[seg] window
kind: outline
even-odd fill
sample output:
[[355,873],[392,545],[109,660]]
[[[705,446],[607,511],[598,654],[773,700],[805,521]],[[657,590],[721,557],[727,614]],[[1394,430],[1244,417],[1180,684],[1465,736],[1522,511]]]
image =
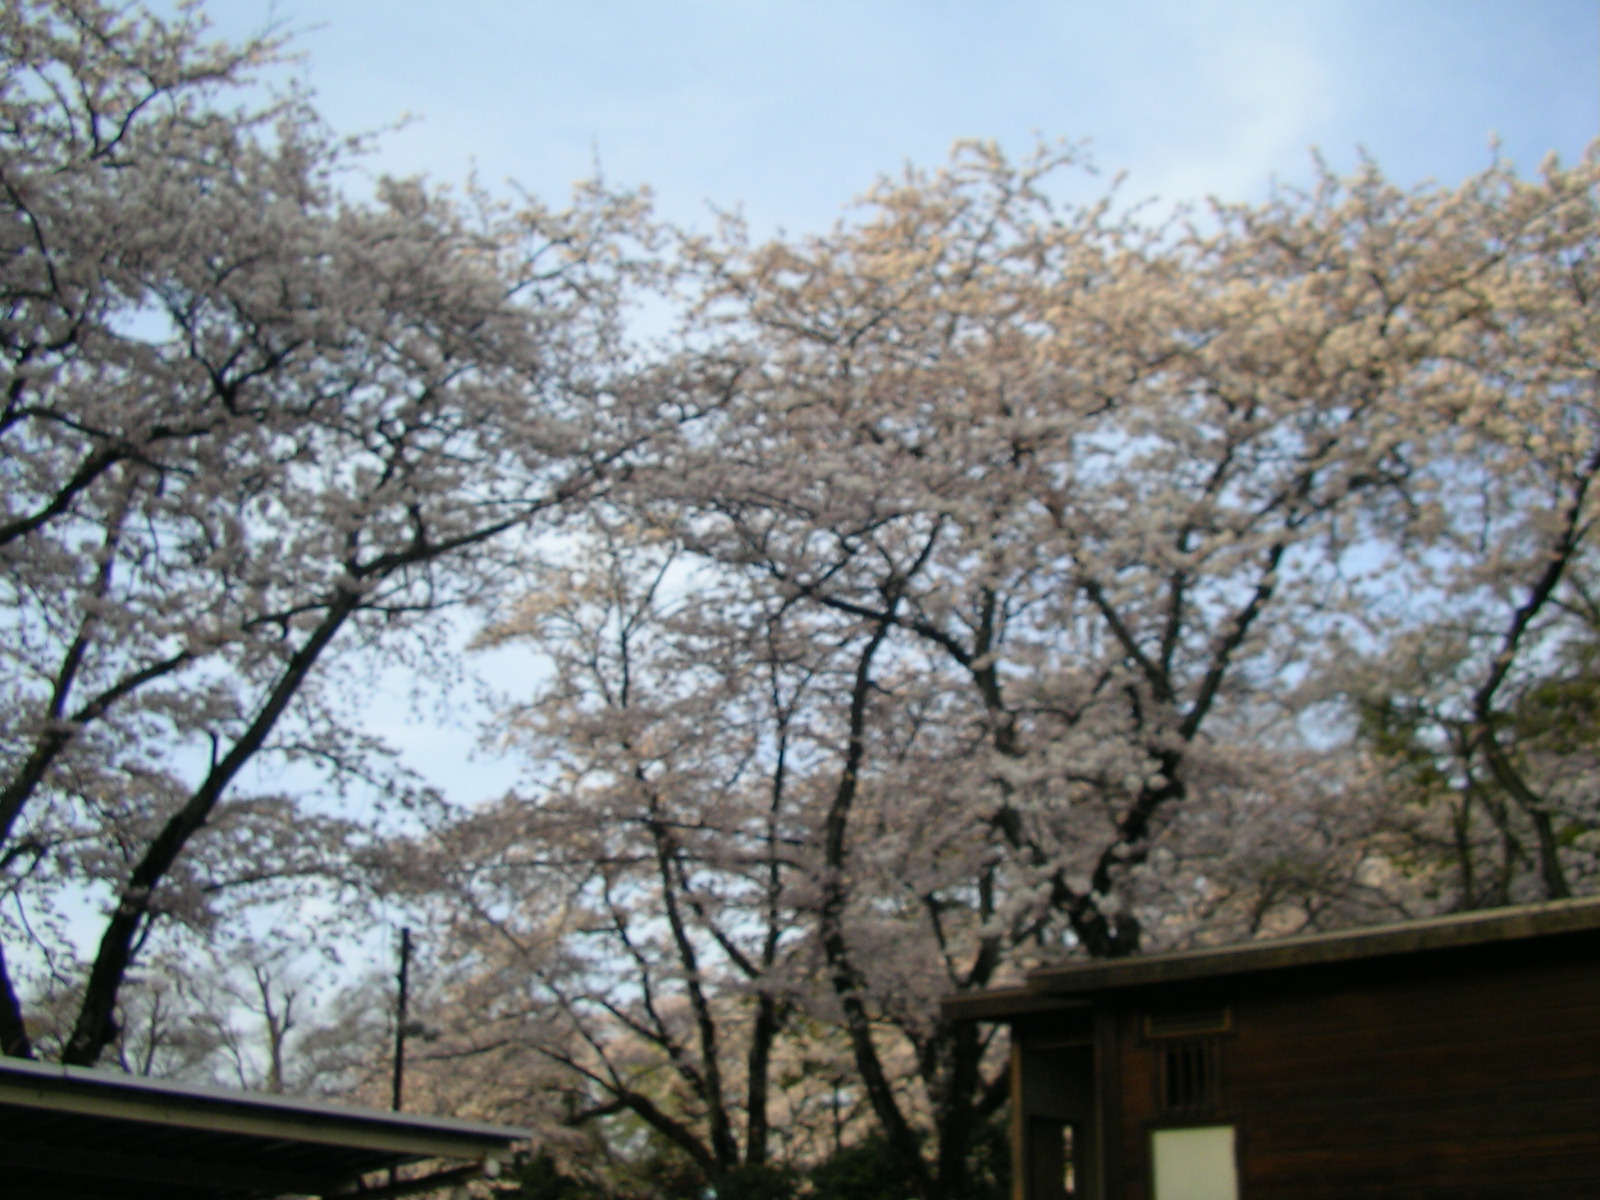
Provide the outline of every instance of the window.
[[1185,1128],[1160,1129],[1151,1132],[1151,1152],[1153,1176],[1153,1200],[1239,1200],[1235,1151],[1235,1128],[1230,1125]]
[[1028,1119],[1029,1190],[1030,1200],[1069,1200],[1080,1195],[1080,1177],[1081,1165],[1077,1158],[1082,1148],[1076,1144],[1074,1125],[1047,1116],[1033,1116]]
[[1220,1103],[1221,1090],[1219,1045],[1215,1039],[1197,1038],[1171,1041],[1160,1045],[1159,1074],[1159,1091],[1161,1111],[1168,1116],[1198,1115],[1212,1112]]
[[1193,1118],[1216,1116],[1223,1103],[1222,1047],[1233,1027],[1231,1011],[1226,1005],[1218,1007],[1150,1012],[1143,1017],[1143,1035],[1156,1059],[1157,1108],[1162,1117]]

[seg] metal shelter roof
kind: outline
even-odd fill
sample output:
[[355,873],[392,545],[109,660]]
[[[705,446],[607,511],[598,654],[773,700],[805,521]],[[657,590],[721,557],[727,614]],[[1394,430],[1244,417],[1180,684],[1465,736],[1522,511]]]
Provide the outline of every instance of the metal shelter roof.
[[[491,1174],[529,1130],[335,1105],[210,1087],[178,1084],[112,1072],[0,1057],[0,1200],[266,1200],[270,1198],[337,1195],[374,1200],[445,1186],[483,1173]],[[362,1185],[363,1176],[429,1160],[452,1160],[418,1180]]]

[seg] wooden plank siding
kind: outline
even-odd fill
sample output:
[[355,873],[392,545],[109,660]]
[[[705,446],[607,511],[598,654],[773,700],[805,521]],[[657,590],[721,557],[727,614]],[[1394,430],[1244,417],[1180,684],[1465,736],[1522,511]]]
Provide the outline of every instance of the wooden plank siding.
[[1415,1200],[1513,1200],[1600,1195],[1600,961],[1528,961],[1427,969],[1322,971],[1287,979],[1248,977],[1230,980],[1227,989],[1195,988],[1187,998],[1199,1007],[1227,1000],[1231,1029],[1216,1039],[1221,1073],[1217,1106],[1205,1113],[1175,1115],[1164,1112],[1159,1087],[1164,1043],[1145,1037],[1144,1017],[1152,1001],[1171,1006],[1172,997],[1118,997],[1116,1067],[1121,1093],[1117,1145],[1125,1200],[1147,1200],[1149,1131],[1164,1125],[1234,1124],[1239,1134],[1240,1193],[1243,1200],[1341,1200],[1353,1196]]
[[[1015,1200],[1152,1200],[1152,1133],[1163,1128],[1232,1127],[1239,1200],[1563,1200],[1600,1195],[1600,900],[1587,899],[1282,941],[1105,962],[1079,961],[1035,972],[1024,987],[960,998],[946,1005],[952,1018],[1008,1021],[1013,1032]],[[1071,1193],[1061,1184],[1061,1123],[1066,1122],[1085,1157]]]

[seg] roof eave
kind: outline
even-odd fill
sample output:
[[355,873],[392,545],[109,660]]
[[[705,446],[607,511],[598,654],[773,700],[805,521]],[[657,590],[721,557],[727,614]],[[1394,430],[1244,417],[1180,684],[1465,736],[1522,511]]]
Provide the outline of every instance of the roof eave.
[[1255,942],[1233,946],[1109,960],[1086,961],[1035,970],[1028,975],[1027,990],[1039,996],[1068,997],[1116,989],[1411,955],[1600,929],[1600,899],[1586,898],[1468,913],[1364,929]]

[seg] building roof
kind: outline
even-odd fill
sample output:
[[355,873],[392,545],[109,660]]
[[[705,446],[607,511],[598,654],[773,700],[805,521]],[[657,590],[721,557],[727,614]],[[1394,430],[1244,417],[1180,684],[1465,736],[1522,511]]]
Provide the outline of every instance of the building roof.
[[1046,1011],[1049,1006],[1088,1002],[1089,996],[1108,991],[1261,972],[1275,972],[1326,964],[1374,961],[1600,930],[1600,898],[1587,898],[1465,913],[1346,931],[1249,942],[1229,946],[1105,960],[1081,960],[1035,970],[1028,975],[1025,986],[988,991],[946,1000],[945,1015],[957,1019],[1005,1020],[1015,1016]]
[[[489,1172],[531,1133],[525,1129],[332,1105],[277,1096],[166,1082],[114,1072],[0,1057],[0,1200],[256,1200],[285,1196],[321,1196],[352,1189],[365,1174],[436,1159],[457,1161],[428,1175],[432,1188]],[[368,1200],[419,1190],[403,1181],[395,1188],[370,1188],[361,1194]]]

